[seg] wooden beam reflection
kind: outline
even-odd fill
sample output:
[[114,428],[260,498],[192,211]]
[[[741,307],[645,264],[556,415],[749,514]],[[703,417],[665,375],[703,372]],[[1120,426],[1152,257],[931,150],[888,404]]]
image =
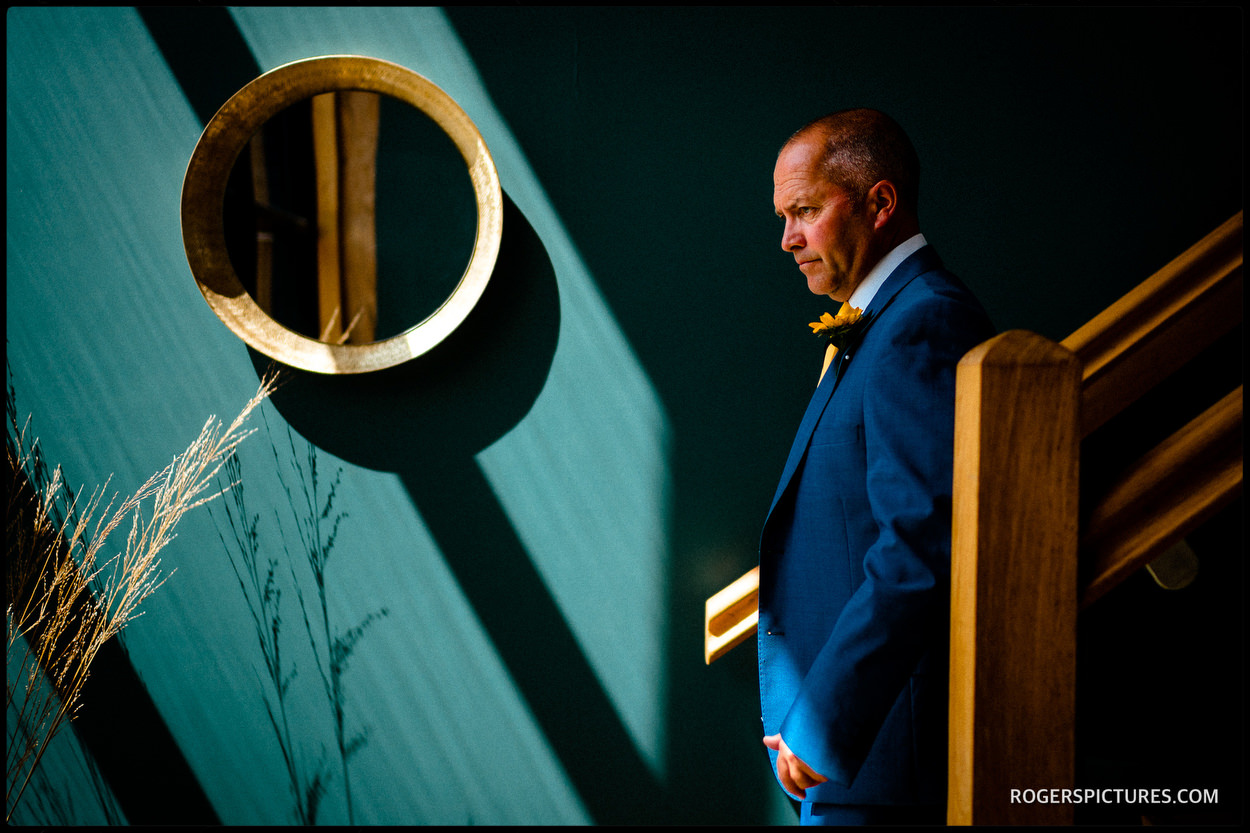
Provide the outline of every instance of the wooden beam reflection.
[[344,91],[314,96],[312,109],[314,157],[316,170],[318,233],[318,300],[321,340],[336,343],[370,343],[375,337],[377,314],[376,253],[376,170],[379,123],[379,97],[372,92]]

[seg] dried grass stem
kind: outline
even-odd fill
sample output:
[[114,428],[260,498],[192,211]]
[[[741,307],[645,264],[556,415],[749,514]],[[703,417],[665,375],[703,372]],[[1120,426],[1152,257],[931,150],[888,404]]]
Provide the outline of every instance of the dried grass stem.
[[[116,493],[102,506],[111,477],[82,503],[66,485],[59,465],[48,475],[37,441],[27,441],[30,418],[18,429],[11,381],[7,391],[8,428],[6,448],[11,481],[6,510],[6,712],[6,820],[10,819],[50,741],[79,708],[81,692],[99,648],[139,615],[141,604],[173,574],[161,574],[159,554],[175,536],[175,528],[183,516],[234,487],[210,491],[221,468],[253,430],[243,427],[249,416],[277,387],[277,375],[267,374],[255,394],[228,426],[211,416],[187,449],[118,504]],[[106,549],[114,531],[125,523],[129,525],[124,549],[108,558]]]

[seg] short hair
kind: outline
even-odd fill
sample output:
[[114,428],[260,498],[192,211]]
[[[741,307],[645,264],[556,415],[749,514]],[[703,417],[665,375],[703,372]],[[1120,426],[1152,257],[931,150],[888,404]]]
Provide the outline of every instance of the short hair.
[[873,185],[884,179],[890,180],[898,190],[902,203],[915,212],[918,204],[920,168],[919,158],[910,139],[898,123],[882,112],[867,108],[854,108],[834,112],[811,121],[792,135],[785,146],[812,133],[824,134],[825,152],[820,169],[829,181],[845,190],[858,202],[862,202]]

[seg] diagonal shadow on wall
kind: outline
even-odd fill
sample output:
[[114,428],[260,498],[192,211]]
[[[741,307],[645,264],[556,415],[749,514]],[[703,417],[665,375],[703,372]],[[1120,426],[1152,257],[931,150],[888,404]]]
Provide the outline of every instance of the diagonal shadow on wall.
[[[654,823],[666,818],[668,802],[662,787],[639,754],[556,601],[542,579],[474,456],[504,435],[527,414],[544,385],[556,347],[561,312],[554,269],[539,237],[505,194],[504,237],[496,268],[486,291],[468,319],[434,351],[399,367],[359,376],[329,376],[288,369],[286,382],[272,397],[273,404],[292,427],[315,446],[359,466],[398,473],[457,580],[594,821],[609,824]],[[269,366],[268,358],[252,353],[259,375]]]
[[[542,579],[474,457],[514,427],[531,408],[550,370],[559,329],[559,301],[554,269],[536,233],[505,194],[504,240],[489,288],[466,321],[436,349],[404,366],[361,376],[325,376],[288,369],[285,384],[270,400],[291,426],[313,445],[359,466],[398,473],[527,704],[595,822],[608,824],[655,823],[669,816],[663,788],[642,759],[555,600]],[[223,101],[261,72],[226,10],[202,9],[194,16],[145,7],[142,17],[201,120],[207,122]],[[270,366],[269,358],[251,352],[259,375]],[[200,61],[205,43],[213,44],[213,61]]]
[[[86,745],[130,824],[220,824],[220,819],[153,702],[119,639],[106,642],[92,665],[92,673],[84,685],[82,700],[92,705],[79,711],[70,727]],[[176,16],[177,8],[139,8],[139,13],[203,123],[231,94],[261,73],[225,8],[209,9],[194,19]],[[204,50],[211,50],[212,61],[204,60]]]

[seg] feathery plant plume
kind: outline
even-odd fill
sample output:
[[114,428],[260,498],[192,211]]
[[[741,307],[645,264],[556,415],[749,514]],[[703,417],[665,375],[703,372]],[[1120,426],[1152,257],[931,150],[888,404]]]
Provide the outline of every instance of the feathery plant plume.
[[[72,757],[69,766],[79,768],[73,772],[60,771],[53,775],[45,765],[34,769],[20,808],[21,820],[14,814],[14,823],[44,827],[80,826],[98,823],[109,826],[124,825],[128,822],[92,756],[85,748],[68,751]],[[64,789],[67,781],[82,789],[83,796],[79,796]],[[85,798],[81,803],[76,802],[76,797]]]
[[[6,706],[15,723],[6,727],[6,820],[11,817],[53,737],[79,711],[81,692],[99,648],[139,615],[139,606],[169,577],[160,572],[160,552],[171,540],[182,516],[222,494],[208,491],[221,468],[253,429],[243,429],[248,416],[276,388],[276,376],[267,375],[250,401],[227,427],[211,416],[187,449],[119,504],[115,494],[105,502],[109,479],[82,502],[66,485],[59,465],[49,474],[36,440],[27,440],[30,418],[19,429],[10,370],[6,394],[6,450],[11,483],[6,504]],[[104,548],[113,532],[128,523],[124,549],[110,557]]]

